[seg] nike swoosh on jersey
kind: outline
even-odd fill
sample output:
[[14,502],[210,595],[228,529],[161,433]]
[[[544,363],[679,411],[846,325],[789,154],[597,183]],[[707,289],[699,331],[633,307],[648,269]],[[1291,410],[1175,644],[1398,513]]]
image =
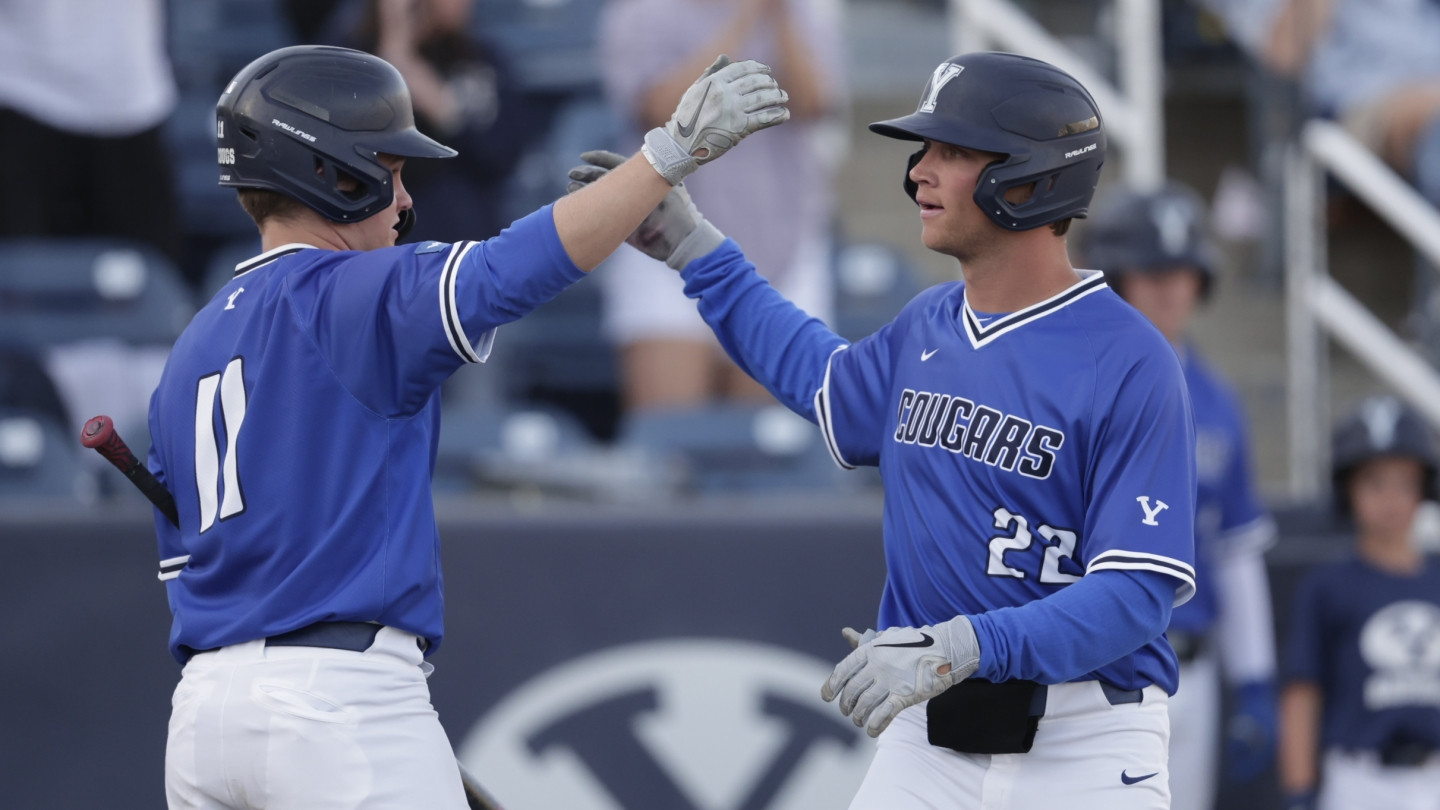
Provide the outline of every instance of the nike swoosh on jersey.
[[1133,777],[1128,776],[1127,772],[1122,769],[1121,780],[1123,784],[1130,785],[1135,784],[1147,780],[1159,774],[1156,772],[1144,775]]
[[922,351],[921,361],[923,362],[928,361],[928,359],[938,352],[938,349],[933,349],[935,350]]
[[920,648],[932,646],[934,643],[934,639],[929,634],[921,632],[922,640],[904,643],[876,644],[873,646],[882,647],[913,648]]
[[692,134],[705,100],[712,85],[707,83],[700,101],[697,105],[693,116],[688,124],[681,124],[677,122],[677,132],[683,137],[688,137]]

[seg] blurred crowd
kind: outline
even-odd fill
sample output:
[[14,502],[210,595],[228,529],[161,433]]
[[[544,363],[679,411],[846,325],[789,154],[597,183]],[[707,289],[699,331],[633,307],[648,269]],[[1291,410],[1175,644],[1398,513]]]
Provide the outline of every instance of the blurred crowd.
[[[770,63],[791,95],[794,121],[740,149],[726,171],[692,181],[692,195],[723,231],[736,236],[776,288],[851,340],[867,335],[932,278],[908,256],[901,241],[851,240],[844,231],[834,188],[851,154],[851,88],[872,66],[854,65],[847,36],[845,0],[194,0],[57,0],[0,8],[0,145],[11,158],[0,169],[8,193],[0,204],[0,301],[6,317],[0,340],[18,364],[45,372],[68,411],[51,415],[67,428],[94,411],[108,411],[136,445],[145,444],[144,410],[168,341],[259,242],[232,192],[216,185],[212,109],[226,79],[256,55],[290,43],[325,43],[369,50],[396,64],[410,85],[420,128],[459,148],[459,160],[413,167],[406,179],[419,203],[411,241],[481,239],[564,192],[564,174],[581,150],[626,144],[654,124],[714,52],[731,51]],[[447,383],[447,407],[469,415],[447,434],[437,476],[444,491],[524,487],[606,495],[715,489],[874,487],[874,477],[833,475],[814,436],[724,356],[670,271],[624,246],[598,274],[506,331],[495,361]],[[1280,223],[1264,203],[1279,199],[1271,152],[1310,116],[1335,119],[1432,201],[1440,201],[1440,60],[1431,44],[1440,34],[1440,8],[1427,0],[1173,0],[1163,3],[1165,62],[1174,72],[1239,72],[1234,91],[1249,95],[1252,154],[1231,156],[1223,177],[1189,178],[1210,204],[1222,238],[1249,238],[1271,252],[1237,273],[1276,279]],[[1440,356],[1435,269],[1417,258],[1413,267],[1385,269],[1413,279],[1404,334],[1431,359]],[[36,430],[12,428],[16,459],[47,460],[51,423]],[[1100,41],[1110,3],[1093,2],[1069,16],[1094,17],[1080,29]],[[907,0],[902,5],[939,18],[944,2]],[[1021,2],[1044,20],[1055,3]],[[106,477],[80,476],[83,497]]]
[[[720,51],[766,62],[791,97],[792,122],[739,148],[724,170],[686,183],[698,204],[786,296],[851,340],[869,334],[930,280],[895,244],[849,240],[839,225],[837,189],[852,124],[851,73],[842,0],[50,0],[0,5],[0,303],[0,502],[132,496],[72,439],[84,418],[105,411],[137,450],[146,446],[146,407],[171,340],[259,242],[231,192],[216,185],[213,108],[226,80],[254,57],[289,43],[325,43],[369,50],[396,65],[410,86],[419,128],[460,150],[459,159],[406,168],[418,215],[411,241],[485,239],[518,216],[564,193],[565,171],[582,151],[632,143],[666,116],[692,80]],[[1186,325],[1222,274],[1207,219],[1234,220],[1201,190],[1173,182],[1156,198],[1116,186],[1100,197],[1115,224],[1153,223],[1146,237],[1083,226],[1073,248],[1079,262],[1125,279],[1123,294],[1156,323],[1213,391],[1198,459],[1217,482],[1214,536],[1232,539],[1211,561],[1223,591],[1174,633],[1188,642],[1183,661],[1217,684],[1198,712],[1214,718],[1185,807],[1209,808],[1216,773],[1251,781],[1271,765],[1281,731],[1283,791],[1295,809],[1316,806],[1322,748],[1342,796],[1369,796],[1377,767],[1440,767],[1427,727],[1385,722],[1396,703],[1367,707],[1351,651],[1330,648],[1381,613],[1398,623],[1432,621],[1424,607],[1396,619],[1394,578],[1422,563],[1393,543],[1412,535],[1421,495],[1432,495],[1436,463],[1428,435],[1392,453],[1380,441],[1400,428],[1422,435],[1428,429],[1400,403],[1369,400],[1340,428],[1370,430],[1378,451],[1357,453],[1337,480],[1337,502],[1357,524],[1359,578],[1375,579],[1374,604],[1348,601],[1332,570],[1304,587],[1286,660],[1277,661],[1269,635],[1225,646],[1226,630],[1270,613],[1269,592],[1248,586],[1271,538],[1245,535],[1265,515],[1250,466],[1245,411],[1223,381],[1204,368]],[[494,360],[448,381],[436,492],[533,491],[633,500],[700,492],[877,492],[875,477],[835,470],[815,428],[782,408],[723,354],[670,269],[624,246],[596,274],[499,335]],[[1430,0],[1175,0],[1165,3],[1167,61],[1190,68],[1223,62],[1291,100],[1282,140],[1311,116],[1335,120],[1437,206],[1440,195],[1440,5]],[[1440,357],[1440,291],[1433,266],[1416,259],[1404,333],[1432,361]],[[1411,458],[1413,466],[1362,474],[1374,456]],[[1431,638],[1423,665],[1437,678],[1440,650]],[[1265,178],[1259,149],[1238,159]],[[1426,808],[1401,794],[1384,806]],[[1278,221],[1260,236],[1278,241]]]

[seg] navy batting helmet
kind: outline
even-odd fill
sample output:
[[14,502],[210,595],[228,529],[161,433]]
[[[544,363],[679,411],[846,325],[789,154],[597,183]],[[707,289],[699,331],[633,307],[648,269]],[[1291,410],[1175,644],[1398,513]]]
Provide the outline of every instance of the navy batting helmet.
[[[1000,227],[1017,231],[1033,229],[1067,218],[1085,218],[1107,148],[1101,115],[1090,93],[1069,74],[1045,62],[1008,53],[983,52],[956,56],[935,68],[914,114],[869,125],[872,131],[888,137],[912,141],[933,140],[970,149],[1005,155],[981,172],[973,197],[978,206]],[[1035,183],[1034,193],[1025,202],[1009,203],[1004,196],[1012,188]],[[905,186],[913,201],[917,190],[906,171]],[[909,169],[919,160],[922,151],[912,156]]]
[[1341,513],[1349,510],[1347,487],[1351,474],[1363,463],[1382,456],[1408,457],[1417,460],[1424,470],[1424,497],[1434,499],[1437,495],[1437,456],[1430,428],[1418,412],[1393,396],[1367,398],[1352,414],[1335,428],[1332,447],[1332,467],[1335,502]]
[[1123,187],[1103,197],[1079,238],[1078,247],[1086,266],[1103,271],[1109,277],[1122,279],[1127,274],[1160,272],[1181,268],[1191,268],[1202,275],[1202,296],[1207,295],[1213,282],[1215,259],[1205,228],[1205,205],[1199,194],[1188,186],[1172,181],[1155,191],[1145,192]]
[[[390,170],[378,161],[379,152],[402,157],[449,158],[458,153],[420,133],[415,127],[409,90],[399,72],[385,60],[360,51],[328,46],[303,45],[277,49],[251,62],[230,81],[216,106],[220,186],[267,189],[286,194],[335,222],[356,222],[388,207],[395,197]],[[358,182],[353,190],[340,190],[341,171]]]

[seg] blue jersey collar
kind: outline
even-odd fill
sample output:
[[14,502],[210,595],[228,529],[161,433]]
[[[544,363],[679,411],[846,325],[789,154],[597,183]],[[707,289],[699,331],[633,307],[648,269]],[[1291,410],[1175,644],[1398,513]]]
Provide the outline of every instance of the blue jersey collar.
[[237,264],[234,276],[239,277],[277,259],[305,249],[318,249],[313,246],[302,243],[290,243],[275,248],[243,262]]
[[1059,310],[1084,297],[1108,286],[1102,272],[1093,270],[1076,270],[1082,278],[1077,283],[1052,297],[1007,315],[982,326],[971,307],[966,294],[962,310],[962,319],[966,333],[973,348],[979,349],[1004,334]]

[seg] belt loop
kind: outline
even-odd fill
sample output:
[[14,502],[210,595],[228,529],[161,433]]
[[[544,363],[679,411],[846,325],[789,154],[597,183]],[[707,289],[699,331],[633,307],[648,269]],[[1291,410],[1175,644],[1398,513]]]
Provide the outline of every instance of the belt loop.
[[1123,690],[1104,681],[1098,681],[1100,688],[1106,699],[1113,706],[1132,704],[1140,704],[1143,700],[1143,690]]
[[1029,711],[1029,716],[1034,717],[1044,717],[1047,706],[1048,686],[1040,683],[1034,691],[1031,697],[1031,701]]

